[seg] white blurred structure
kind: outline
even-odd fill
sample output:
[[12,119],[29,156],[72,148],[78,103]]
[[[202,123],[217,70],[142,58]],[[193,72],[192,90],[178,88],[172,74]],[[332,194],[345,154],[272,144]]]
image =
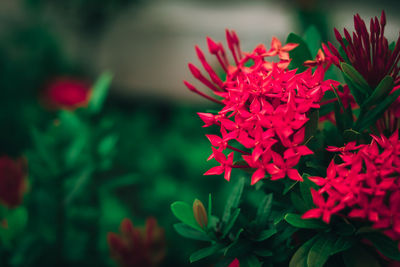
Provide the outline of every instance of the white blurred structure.
[[[203,99],[185,89],[182,82],[183,78],[194,82],[187,67],[188,61],[198,64],[194,49],[196,43],[206,51],[206,35],[225,42],[225,28],[237,30],[243,50],[249,50],[259,43],[263,42],[269,45],[272,36],[276,36],[284,42],[288,33],[299,31],[294,22],[295,16],[287,7],[277,2],[255,1],[257,2],[235,1],[230,4],[225,3],[219,5],[213,2],[189,1],[159,1],[143,7],[139,10],[128,10],[110,25],[102,40],[98,49],[97,67],[99,71],[103,69],[111,69],[115,74],[115,82],[116,88],[120,88],[122,94],[152,95],[163,98],[199,101]],[[333,22],[341,32],[343,27],[353,28],[353,15],[358,12],[365,19],[380,14],[380,8],[355,5],[346,2],[346,6],[335,6],[330,10]],[[387,10],[388,23],[386,36],[392,39],[397,38],[400,22],[399,17],[392,14],[392,10]]]

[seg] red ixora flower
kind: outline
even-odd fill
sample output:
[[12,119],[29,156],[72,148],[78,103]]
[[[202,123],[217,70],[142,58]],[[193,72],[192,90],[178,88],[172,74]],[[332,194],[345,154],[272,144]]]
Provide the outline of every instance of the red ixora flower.
[[238,259],[236,257],[229,265],[228,267],[240,267],[240,264]]
[[[297,43],[283,45],[275,36],[272,40],[270,50],[260,43],[252,52],[241,52],[238,38],[235,32],[227,30],[226,34],[227,44],[235,63],[230,63],[223,45],[207,38],[209,52],[214,55],[221,68],[226,74],[226,79],[221,79],[206,59],[202,50],[197,45],[195,49],[198,57],[207,75],[203,74],[197,67],[189,62],[189,68],[194,77],[210,89],[214,96],[204,93],[188,82],[184,81],[188,89],[222,106],[218,113],[197,113],[205,124],[204,127],[215,125],[219,127],[221,136],[215,135],[207,135],[213,147],[213,152],[209,158],[214,158],[220,165],[209,170],[205,175],[225,173],[225,179],[229,181],[232,168],[253,168],[254,172],[250,183],[254,184],[268,175],[273,179],[281,179],[287,177],[294,180],[302,180],[301,176],[294,167],[302,156],[314,153],[304,145],[304,131],[308,116],[313,109],[317,109],[325,91],[330,90],[332,85],[337,86],[338,82],[330,81],[324,81],[325,68],[322,63],[317,65],[314,72],[311,67],[301,73],[287,68],[290,62],[289,52],[297,47]],[[233,160],[238,153],[244,160],[244,164],[235,164]],[[271,60],[272,56],[278,59]]]
[[[351,34],[344,28],[344,39],[337,29],[334,30],[336,38],[346,55],[340,55],[338,49],[332,44],[328,42],[328,46],[323,44],[324,52],[326,53],[328,60],[335,64],[337,67],[341,68],[340,63],[345,62],[350,63],[364,78],[372,89],[375,89],[385,76],[390,75],[393,79],[394,83],[394,87],[391,93],[400,88],[399,66],[400,58],[400,34],[394,47],[390,47],[387,39],[384,35],[386,23],[386,16],[384,11],[382,11],[380,19],[376,17],[370,19],[369,32],[365,23],[357,13],[354,17],[354,22],[355,32]],[[378,121],[376,125],[380,133],[386,132],[391,134],[400,127],[400,97],[386,110],[382,118]]]
[[146,220],[146,227],[134,227],[130,219],[124,219],[121,223],[120,230],[122,234],[108,233],[107,238],[111,253],[112,256],[120,266],[127,267],[150,267],[159,266],[165,255],[166,248],[165,245],[165,237],[164,230],[157,225],[157,221],[151,217]]
[[52,81],[47,87],[44,93],[44,97],[46,102],[50,107],[60,109],[64,109],[73,110],[80,107],[84,107],[88,104],[90,97],[91,90],[90,89],[90,85],[84,81],[73,78],[67,77],[61,77]]
[[354,17],[354,22],[355,32],[351,34],[344,28],[344,39],[336,28],[334,29],[336,38],[345,53],[346,58],[342,57],[337,49],[328,41],[328,46],[324,45],[323,48],[328,58],[340,69],[340,62],[349,62],[364,78],[371,87],[375,88],[383,78],[387,75],[392,77],[396,85],[400,84],[399,72],[399,68],[398,64],[400,59],[400,34],[394,48],[390,49],[387,38],[384,36],[384,32],[386,24],[386,19],[385,12],[382,11],[380,20],[376,17],[370,19],[370,31],[369,33],[365,23],[357,13]]
[[22,203],[23,196],[27,189],[26,161],[22,158],[15,160],[7,156],[2,156],[0,159],[0,202],[9,208],[14,208]]
[[355,218],[367,221],[371,223],[373,228],[380,229],[386,234],[396,240],[400,240],[400,142],[397,130],[389,139],[382,135],[378,137],[374,135],[371,143],[356,146],[355,142],[351,142],[342,148],[329,147],[328,151],[339,152],[343,163],[337,164],[332,160],[328,168],[326,177],[311,177],[309,178],[321,188],[317,191],[312,189],[312,195],[316,208],[308,211],[301,217],[306,218],[321,218],[328,224],[332,215],[336,214],[340,214],[349,218]]

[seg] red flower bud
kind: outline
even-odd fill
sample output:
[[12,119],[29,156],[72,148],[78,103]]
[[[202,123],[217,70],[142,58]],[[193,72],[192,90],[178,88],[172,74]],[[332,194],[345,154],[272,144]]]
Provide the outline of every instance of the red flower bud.
[[208,224],[208,220],[207,213],[202,202],[200,200],[196,199],[195,200],[193,204],[193,210],[194,216],[197,222],[202,229],[206,228]]
[[26,162],[22,158],[15,161],[7,156],[2,156],[0,159],[0,202],[10,208],[13,208],[21,204],[23,198],[23,194],[27,191],[26,170]]
[[107,238],[111,253],[111,255],[120,266],[148,266],[150,267],[159,266],[165,255],[165,241],[164,230],[158,226],[156,220],[153,218],[148,218],[145,227],[134,227],[132,223],[129,219],[124,219],[121,223],[120,229],[121,233],[120,235],[113,233],[108,233]]

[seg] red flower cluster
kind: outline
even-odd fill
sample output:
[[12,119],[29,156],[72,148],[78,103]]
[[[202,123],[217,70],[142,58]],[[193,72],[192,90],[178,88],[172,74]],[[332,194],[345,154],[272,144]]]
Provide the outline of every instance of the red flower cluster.
[[0,159],[0,202],[9,208],[13,208],[21,204],[23,196],[27,189],[26,172],[26,162],[22,159],[16,160],[16,161],[12,159],[7,156],[2,156]]
[[341,148],[327,147],[330,152],[340,152],[340,157],[344,163],[337,164],[332,160],[328,168],[326,177],[310,177],[311,180],[321,187],[318,191],[311,189],[313,200],[317,208],[307,211],[302,218],[317,218],[322,217],[322,220],[329,224],[332,214],[345,213],[346,217],[364,219],[372,223],[374,228],[381,229],[387,234],[393,238],[400,239],[400,142],[397,130],[390,138],[373,136],[373,141],[369,144],[357,145],[354,141]]
[[[343,49],[348,60],[353,66],[365,79],[372,88],[375,88],[386,75],[393,77],[396,85],[400,84],[399,68],[398,64],[400,60],[400,35],[393,50],[389,48],[388,41],[384,35],[384,31],[386,23],[386,17],[383,10],[380,20],[376,17],[370,21],[370,34],[365,23],[357,13],[354,17],[354,23],[355,31],[352,35],[344,28],[344,39],[337,29],[335,29],[335,35],[337,40]],[[328,47],[323,45],[324,51],[329,59],[340,69],[340,63],[346,61],[332,44],[328,42]]]
[[87,106],[88,102],[90,98],[90,86],[86,83],[80,80],[78,80],[71,78],[66,77],[62,78],[59,78],[53,81],[47,88],[45,92],[45,100],[51,108],[64,109],[73,110],[77,108]]
[[[213,147],[213,152],[209,159],[214,158],[221,165],[208,170],[204,175],[213,175],[225,173],[225,179],[229,181],[232,168],[255,168],[250,182],[254,184],[269,174],[272,180],[282,179],[287,176],[294,180],[303,180],[295,167],[302,156],[314,153],[304,145],[305,124],[312,109],[317,109],[325,91],[330,90],[331,85],[337,85],[336,81],[323,81],[325,70],[322,64],[318,64],[314,73],[310,67],[304,73],[296,73],[297,70],[288,70],[290,60],[288,52],[297,47],[297,44],[287,44],[283,47],[279,39],[273,38],[270,50],[263,45],[259,45],[251,52],[241,52],[239,40],[235,32],[226,30],[226,34],[228,47],[236,64],[230,65],[225,50],[221,43],[216,43],[207,37],[209,52],[215,56],[226,75],[226,79],[222,80],[208,63],[201,49],[196,46],[197,55],[209,78],[205,77],[198,68],[189,63],[189,68],[193,76],[209,88],[217,97],[215,98],[201,92],[191,84],[185,81],[185,85],[192,91],[206,98],[223,106],[217,114],[205,113],[199,113],[200,118],[204,121],[205,127],[213,125],[220,127],[221,136],[215,135],[207,135]],[[245,163],[238,165],[234,163],[234,153],[240,153]],[[227,156],[223,153],[228,150],[233,150]],[[265,58],[277,58],[276,62]],[[242,147],[237,147],[238,142]]]
[[240,264],[238,259],[236,257],[229,265],[228,267],[240,267]]
[[146,222],[145,228],[134,228],[132,222],[128,219],[124,219],[121,223],[121,236],[114,233],[109,233],[107,238],[112,257],[117,261],[120,266],[129,267],[135,266],[136,267],[146,267],[159,266],[165,255],[165,241],[164,230],[157,225],[157,221],[153,218],[148,218]]
[[[400,34],[395,45],[391,50],[387,39],[384,35],[386,23],[386,17],[383,10],[380,19],[376,17],[370,20],[370,31],[369,33],[365,23],[357,13],[354,17],[354,22],[355,32],[351,34],[344,28],[344,39],[337,29],[335,29],[335,36],[341,47],[345,53],[345,56],[340,54],[338,50],[328,41],[328,46],[323,44],[324,51],[327,55],[327,59],[341,69],[340,63],[348,61],[363,77],[371,88],[375,89],[385,76],[390,75],[394,81],[394,87],[391,93],[400,88],[400,79],[399,74],[400,68],[399,64],[400,60]],[[388,132],[392,133],[400,127],[400,97],[386,110],[382,118],[377,122],[376,127],[380,133]]]

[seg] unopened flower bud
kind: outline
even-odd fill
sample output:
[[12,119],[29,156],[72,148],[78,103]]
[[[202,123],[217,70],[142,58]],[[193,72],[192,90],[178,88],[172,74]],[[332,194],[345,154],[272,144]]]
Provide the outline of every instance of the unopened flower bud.
[[205,228],[207,227],[208,221],[207,213],[203,204],[200,200],[196,199],[195,200],[193,204],[193,210],[194,216],[196,220],[200,227],[204,229]]

